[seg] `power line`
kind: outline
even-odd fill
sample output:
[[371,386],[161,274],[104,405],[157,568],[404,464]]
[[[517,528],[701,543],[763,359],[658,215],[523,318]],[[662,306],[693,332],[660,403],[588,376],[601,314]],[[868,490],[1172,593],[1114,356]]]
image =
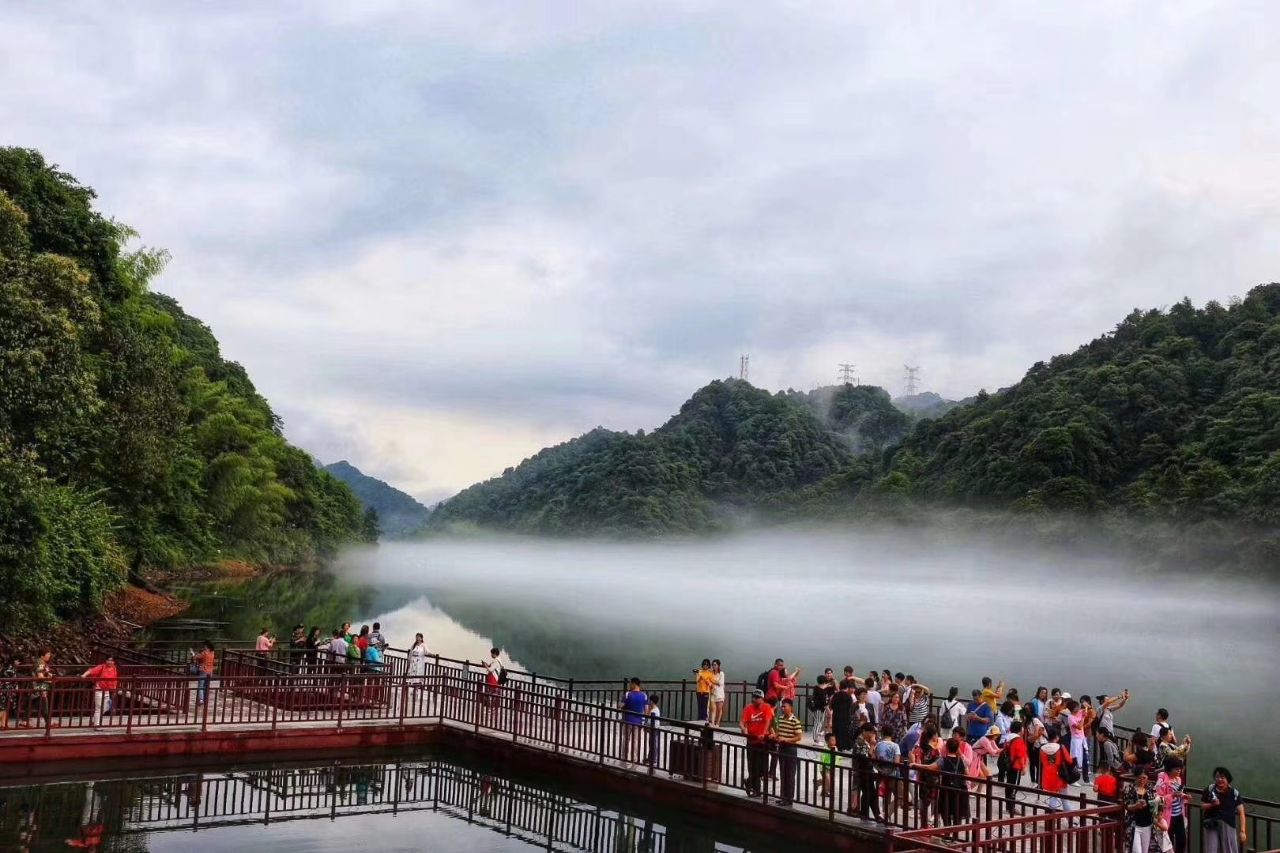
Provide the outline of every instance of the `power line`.
[[913,396],[917,393],[919,381],[920,366],[916,366],[904,365],[905,373],[906,396]]
[[739,372],[739,379],[745,381],[749,381],[749,354],[740,355]]
[[838,373],[841,384],[856,384],[857,380],[856,374],[854,373],[855,365],[851,363],[841,363],[838,365],[839,371]]

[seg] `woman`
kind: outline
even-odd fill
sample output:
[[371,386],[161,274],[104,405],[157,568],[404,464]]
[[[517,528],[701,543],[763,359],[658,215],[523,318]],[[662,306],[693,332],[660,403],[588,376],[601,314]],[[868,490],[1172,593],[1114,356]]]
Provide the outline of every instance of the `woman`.
[[[45,722],[46,726],[51,725],[51,705],[50,696],[52,688],[53,675],[50,663],[53,653],[51,648],[46,647],[41,649],[39,655],[34,663],[32,675],[35,680],[32,685],[32,708]],[[31,710],[27,714],[26,726],[30,728]]]
[[935,722],[931,718],[923,724],[920,738],[910,755],[909,760],[918,773],[919,785],[917,800],[919,827],[927,827],[932,825],[930,814],[931,807],[936,812],[938,777],[936,771],[941,755],[942,742]]
[[1150,850],[1154,818],[1158,801],[1151,790],[1148,777],[1145,773],[1139,773],[1132,782],[1124,786],[1121,797],[1125,815],[1126,832],[1124,853],[1146,853]]
[[893,732],[891,737],[896,742],[902,739],[907,727],[907,715],[904,709],[901,694],[895,690],[889,695],[888,704],[881,709],[880,725],[891,727]]
[[952,730],[961,727],[966,707],[965,703],[958,699],[959,687],[951,686],[947,698],[942,704],[942,709],[940,715],[940,727],[943,737],[950,737]]
[[1047,687],[1039,686],[1034,697],[1028,704],[1032,707],[1035,715],[1043,723],[1048,707],[1049,692]]
[[410,668],[410,675],[418,678],[425,677],[428,653],[423,634],[420,632],[415,634],[414,642],[408,653]]
[[1024,739],[1026,740],[1031,781],[1033,785],[1038,785],[1040,780],[1040,752],[1041,748],[1047,740],[1047,733],[1044,724],[1036,714],[1032,704],[1028,703],[1023,706],[1021,713]]
[[1132,738],[1129,751],[1125,755],[1125,761],[1132,773],[1145,774],[1155,767],[1156,759],[1155,750],[1151,747],[1149,736],[1144,732],[1135,732]]
[[714,727],[719,727],[724,714],[725,706],[725,688],[726,678],[719,659],[714,659],[712,663],[712,671],[715,677],[711,698],[710,725]]
[[306,641],[306,658],[308,669],[314,672],[320,655],[320,650],[327,647],[328,641],[323,637],[320,627],[312,625]]
[[711,697],[714,687],[715,675],[711,667],[711,659],[703,659],[699,668],[694,671],[696,682],[697,722],[709,722],[710,704]]
[[213,643],[207,639],[203,644],[201,651],[195,654],[193,658],[193,663],[196,669],[197,679],[197,704],[202,706],[206,702],[213,672],[216,666],[216,658]]
[[998,757],[1001,752],[999,741],[1002,734],[998,726],[992,725],[988,729],[985,735],[977,740],[972,746],[972,756],[968,770],[968,775],[972,778],[980,780],[988,779],[993,775],[988,762],[989,757]]

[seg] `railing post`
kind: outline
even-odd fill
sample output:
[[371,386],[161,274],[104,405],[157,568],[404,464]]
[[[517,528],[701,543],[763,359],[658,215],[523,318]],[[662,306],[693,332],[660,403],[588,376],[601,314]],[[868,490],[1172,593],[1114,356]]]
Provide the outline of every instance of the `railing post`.
[[272,716],[271,729],[273,733],[277,730],[277,725],[279,705],[283,693],[276,693],[271,704],[272,704]]
[[409,694],[408,685],[408,671],[406,667],[405,671],[400,677],[400,697],[399,702],[400,706],[399,721],[400,728],[404,728],[406,715],[406,708],[408,701]]
[[[203,733],[208,731],[208,718],[209,708],[212,701],[212,678],[204,691],[204,701],[200,705],[202,713],[201,729]],[[197,698],[200,694],[199,693],[200,676],[197,676]],[[219,686],[221,688],[221,681]]]
[[51,738],[51,725],[53,708],[54,688],[57,679],[50,678],[46,683],[46,689],[41,692],[45,700],[43,703],[45,714],[45,729],[44,738]]
[[131,676],[128,682],[132,684],[132,688],[129,692],[129,701],[128,712],[126,716],[126,736],[131,736],[133,711],[137,694],[136,679]]
[[553,739],[553,751],[557,753],[560,751],[561,727],[562,701],[562,696],[556,695],[554,702]]
[[337,716],[336,725],[338,729],[342,729],[344,700],[345,693],[346,673],[342,672],[339,676],[338,688],[335,692],[335,699],[337,706]]
[[511,723],[513,743],[518,741],[521,700],[521,689],[519,684],[516,684],[513,699],[511,703]]
[[603,764],[605,759],[605,706],[601,703],[599,714],[597,715],[598,723],[598,730],[597,743],[599,764]]

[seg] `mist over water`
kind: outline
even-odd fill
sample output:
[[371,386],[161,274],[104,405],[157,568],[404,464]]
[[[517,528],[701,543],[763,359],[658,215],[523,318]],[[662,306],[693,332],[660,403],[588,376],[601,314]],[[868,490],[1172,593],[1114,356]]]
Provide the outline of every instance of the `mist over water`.
[[1130,689],[1133,698],[1116,723],[1149,730],[1157,707],[1169,707],[1177,734],[1192,733],[1191,782],[1204,785],[1214,764],[1231,765],[1245,794],[1280,798],[1280,747],[1265,726],[1270,712],[1280,705],[1275,656],[1280,646],[1280,582],[1195,571],[1153,574],[1123,558],[1090,551],[1026,546],[921,529],[890,528],[874,530],[788,529],[712,538],[617,544],[505,537],[392,544],[347,556],[340,571],[347,579],[374,585],[391,636],[398,645],[422,629],[433,651],[476,660],[491,639],[530,670],[581,678],[684,678],[703,657],[720,657],[731,681],[752,681],[779,656],[803,668],[806,681],[827,666],[910,672],[941,694],[954,684],[966,695],[984,674],[1018,688],[1025,699],[1040,685],[1096,696]]

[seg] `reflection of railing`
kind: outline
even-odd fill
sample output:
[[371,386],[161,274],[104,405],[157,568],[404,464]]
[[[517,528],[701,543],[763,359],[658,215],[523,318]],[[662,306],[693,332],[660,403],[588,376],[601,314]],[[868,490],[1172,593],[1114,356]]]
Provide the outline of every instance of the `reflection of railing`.
[[[6,830],[19,821],[18,804],[24,804],[64,835],[76,833],[78,822],[106,827],[106,837],[214,829],[218,827],[296,820],[332,819],[344,816],[432,811],[498,831],[542,848],[590,851],[649,850],[659,853],[668,849],[667,838],[678,831],[645,819],[608,809],[523,782],[433,759],[421,762],[348,766],[341,763],[294,769],[282,768],[173,776],[155,779],[85,783],[57,783],[0,791],[0,842],[7,841]],[[57,841],[46,833],[42,841]],[[619,845],[629,837],[636,843]]]

